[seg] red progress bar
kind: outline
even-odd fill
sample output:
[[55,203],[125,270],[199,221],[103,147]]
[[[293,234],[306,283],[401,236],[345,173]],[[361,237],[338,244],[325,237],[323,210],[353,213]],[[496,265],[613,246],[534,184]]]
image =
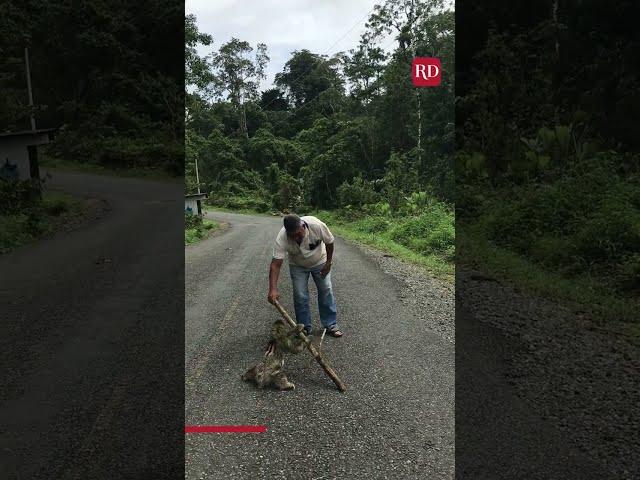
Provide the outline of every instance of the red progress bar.
[[185,433],[262,433],[266,431],[266,426],[258,425],[193,425],[191,426],[185,426]]

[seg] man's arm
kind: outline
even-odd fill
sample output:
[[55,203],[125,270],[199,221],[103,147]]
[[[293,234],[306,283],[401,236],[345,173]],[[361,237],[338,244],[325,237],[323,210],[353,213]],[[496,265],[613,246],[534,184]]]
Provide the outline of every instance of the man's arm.
[[334,251],[334,243],[325,244],[326,248],[327,259],[321,271],[321,276],[326,276],[330,271],[332,263],[332,259]]
[[334,251],[334,243],[324,245],[326,246],[327,259],[327,263],[331,263]]
[[280,297],[277,289],[277,285],[279,277],[280,270],[283,263],[283,259],[279,259],[273,258],[270,265],[269,276],[269,286],[268,301],[273,304]]

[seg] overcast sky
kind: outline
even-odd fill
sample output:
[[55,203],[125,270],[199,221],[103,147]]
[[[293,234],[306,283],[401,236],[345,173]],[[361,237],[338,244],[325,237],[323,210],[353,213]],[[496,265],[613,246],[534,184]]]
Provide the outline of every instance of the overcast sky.
[[[315,53],[330,54],[355,48],[363,31],[369,13],[377,2],[373,0],[224,0],[186,0],[186,14],[196,14],[199,31],[213,35],[214,45],[200,49],[199,53],[203,55],[219,48],[221,44],[235,37],[249,42],[254,49],[257,43],[263,43],[267,45],[270,61],[266,69],[267,79],[262,82],[262,88],[269,88],[273,82],[275,73],[280,72],[294,50],[307,49]],[[391,38],[382,41],[382,46],[388,44]]]

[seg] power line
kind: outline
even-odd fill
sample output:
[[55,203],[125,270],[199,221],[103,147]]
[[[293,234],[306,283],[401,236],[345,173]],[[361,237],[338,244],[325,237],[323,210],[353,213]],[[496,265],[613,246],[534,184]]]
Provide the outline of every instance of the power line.
[[[323,93],[327,91],[326,89],[320,92],[302,105],[293,109],[294,110],[289,110],[287,111],[288,113],[293,114],[298,112],[306,107],[321,96]],[[383,51],[389,46],[396,41],[396,40],[395,36],[392,36],[391,41],[387,42],[382,48]],[[261,108],[263,108],[263,111],[266,107],[267,106]]]
[[[375,4],[371,9],[368,10],[366,14],[350,27],[348,31],[346,32],[337,40],[324,52],[321,55],[314,63],[291,82],[291,85],[295,85],[299,80],[313,69],[320,65],[320,61],[321,62],[325,60],[321,57],[328,55],[331,50],[350,33],[357,26],[366,18],[372,13],[376,6]],[[277,99],[277,96],[261,108],[265,111],[267,107]]]
[[[293,114],[303,109],[321,96],[326,90],[323,90],[302,105],[293,109],[294,110],[288,110],[289,113]],[[392,34],[390,41],[385,44],[381,49],[384,52],[386,49],[388,47],[398,39]],[[416,22],[423,14],[422,14],[415,18]],[[264,110],[271,102],[263,107]],[[374,9],[372,9],[368,12],[370,12]]]

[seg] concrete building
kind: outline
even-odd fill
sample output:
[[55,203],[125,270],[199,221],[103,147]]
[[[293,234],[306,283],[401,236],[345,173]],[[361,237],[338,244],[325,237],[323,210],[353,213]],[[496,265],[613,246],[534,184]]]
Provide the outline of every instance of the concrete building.
[[189,194],[185,195],[185,213],[201,215],[203,214],[202,203],[207,196],[205,193],[200,193],[198,194]]
[[55,129],[40,129],[38,130],[28,130],[16,132],[10,132],[0,133],[0,177],[9,180],[20,180],[39,179],[40,175],[38,162],[37,145],[47,144],[52,139]]

